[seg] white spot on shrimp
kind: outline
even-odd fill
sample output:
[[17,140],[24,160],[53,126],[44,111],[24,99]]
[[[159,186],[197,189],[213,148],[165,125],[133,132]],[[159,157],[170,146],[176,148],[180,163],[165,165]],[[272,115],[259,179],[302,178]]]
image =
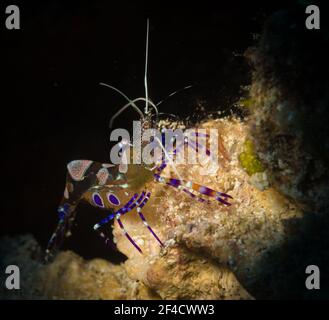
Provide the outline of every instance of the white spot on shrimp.
[[105,168],[101,168],[96,175],[98,179],[100,185],[104,185],[108,179],[109,175],[109,173],[107,169]]
[[83,178],[85,173],[92,163],[94,161],[88,160],[73,160],[75,161],[71,161],[67,166],[68,171],[71,176],[73,180],[77,181],[81,181]]

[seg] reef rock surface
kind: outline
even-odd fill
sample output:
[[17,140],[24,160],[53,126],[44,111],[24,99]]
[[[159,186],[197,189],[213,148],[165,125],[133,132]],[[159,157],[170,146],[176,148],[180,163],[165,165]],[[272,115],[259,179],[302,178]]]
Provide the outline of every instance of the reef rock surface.
[[[192,181],[229,194],[234,198],[230,207],[216,203],[206,204],[193,200],[185,193],[173,188],[152,182],[146,188],[152,192],[152,197],[143,210],[144,215],[155,232],[165,244],[165,248],[160,250],[160,246],[136,215],[125,215],[122,220],[128,232],[137,242],[145,254],[141,255],[130,243],[122,233],[118,226],[114,225],[114,233],[118,249],[129,258],[123,265],[131,278],[141,281],[154,290],[163,298],[223,298],[222,292],[227,292],[226,279],[232,277],[227,274],[219,281],[215,280],[219,273],[225,274],[225,270],[230,270],[236,275],[240,282],[252,295],[263,296],[264,292],[263,269],[271,270],[264,262],[276,248],[281,248],[294,233],[286,225],[302,217],[303,213],[293,202],[268,185],[265,170],[262,175],[264,181],[261,186],[254,182],[240,163],[239,156],[244,150],[244,145],[249,136],[249,127],[245,122],[235,118],[226,118],[204,122],[201,127],[205,128],[218,128],[221,136],[221,159],[219,167],[210,175],[202,175],[202,165],[181,165],[176,167],[183,180]],[[168,167],[163,171],[163,176],[175,176],[175,171]],[[216,273],[212,276],[213,280],[207,283],[201,279],[217,269]],[[247,298],[245,294],[238,293],[243,298]],[[275,274],[271,280],[275,281]]]
[[81,257],[70,251],[60,252],[52,264],[45,265],[40,262],[43,253],[40,247],[32,235],[24,235],[16,238],[2,238],[0,245],[1,258],[0,262],[2,270],[9,265],[16,265],[20,267],[21,278],[20,282],[21,286],[20,290],[8,290],[2,287],[0,293],[0,299],[103,299],[158,299],[158,296],[144,285],[129,278],[123,268],[118,265],[114,265],[102,259],[96,259],[89,261],[84,261]]

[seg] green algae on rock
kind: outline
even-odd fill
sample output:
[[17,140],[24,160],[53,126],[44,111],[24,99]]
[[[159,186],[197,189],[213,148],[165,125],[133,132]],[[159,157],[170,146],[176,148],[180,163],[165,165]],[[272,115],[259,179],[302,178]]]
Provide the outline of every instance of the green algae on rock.
[[264,170],[263,166],[257,155],[256,155],[254,146],[251,140],[247,139],[249,140],[246,140],[243,147],[244,147],[244,151],[239,155],[239,161],[241,165],[245,170],[248,174],[250,176],[256,173],[263,172]]

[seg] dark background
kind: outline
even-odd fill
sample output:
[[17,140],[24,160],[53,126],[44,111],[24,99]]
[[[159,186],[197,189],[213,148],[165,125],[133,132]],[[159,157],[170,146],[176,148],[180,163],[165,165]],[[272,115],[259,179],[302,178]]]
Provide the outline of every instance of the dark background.
[[[49,1],[36,2],[20,1],[1,4],[1,50],[4,55],[1,66],[2,88],[1,118],[2,142],[2,188],[0,235],[12,235],[31,232],[44,247],[57,223],[56,209],[63,193],[67,162],[76,159],[90,159],[105,162],[109,160],[110,147],[108,122],[110,118],[125,102],[119,95],[97,84],[104,81],[119,88],[132,98],[144,95],[143,79],[144,67],[146,18],[150,17],[149,80],[149,94],[154,101],[159,101],[170,93],[192,83],[194,88],[177,96],[161,106],[161,111],[176,114],[184,118],[193,113],[197,101],[202,101],[208,111],[228,109],[239,95],[241,86],[250,83],[250,70],[242,54],[254,42],[253,34],[260,31],[264,20],[269,14],[281,8],[298,7],[298,1],[253,2],[247,1],[179,2],[151,2],[139,1],[122,3],[96,0],[87,2]],[[77,223],[72,237],[65,242],[64,247],[72,249],[86,258],[101,257],[116,261],[124,259],[120,254],[110,251],[93,231],[92,226],[101,218],[103,213],[86,205],[81,205],[78,210]],[[21,30],[5,30],[5,7],[10,4],[18,4],[21,11]],[[136,118],[135,112],[126,112],[115,125],[129,128],[131,120]]]

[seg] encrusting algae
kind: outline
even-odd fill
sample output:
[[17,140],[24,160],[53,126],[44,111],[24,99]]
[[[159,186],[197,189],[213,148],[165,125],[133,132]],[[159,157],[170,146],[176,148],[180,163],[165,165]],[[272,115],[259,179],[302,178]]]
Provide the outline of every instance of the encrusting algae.
[[263,166],[261,162],[257,156],[254,149],[254,146],[251,140],[246,140],[244,144],[244,150],[239,156],[239,160],[241,165],[246,171],[250,176],[254,174],[259,172],[263,172],[264,170]]

